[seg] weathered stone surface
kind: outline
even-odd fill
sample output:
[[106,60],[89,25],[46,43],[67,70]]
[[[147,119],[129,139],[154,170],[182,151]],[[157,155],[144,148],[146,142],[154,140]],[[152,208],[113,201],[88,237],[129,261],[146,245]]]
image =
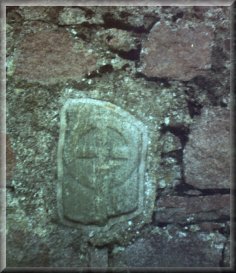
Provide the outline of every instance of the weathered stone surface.
[[[15,266],[24,267],[30,266],[35,267],[48,267],[50,263],[49,262],[49,254],[50,250],[47,245],[46,243],[42,243],[38,242],[39,238],[36,238],[38,237],[32,235],[27,237],[24,231],[19,231],[19,230],[14,234],[14,233],[10,234],[9,238],[6,240],[9,242],[8,247],[12,249],[14,249],[14,253],[10,253],[10,256],[13,255],[15,259],[9,259],[7,254],[7,267]],[[29,256],[28,257],[27,253],[23,247],[27,245],[31,250],[31,255]],[[21,244],[21,248],[17,246]],[[31,243],[27,243],[28,240]],[[9,252],[6,253],[9,254]]]
[[[175,89],[176,90],[172,90],[172,100],[168,106],[171,110],[166,112],[166,114],[163,120],[163,126],[168,127],[180,128],[187,127],[192,123],[192,119],[190,115],[188,106],[186,101],[186,97],[184,93],[180,92],[182,83],[178,83]],[[181,98],[182,99],[182,103],[181,105],[179,99]]]
[[197,224],[199,228],[197,229],[205,232],[221,231],[222,233],[222,230],[226,230],[227,228],[225,223],[223,222],[210,222],[212,221],[208,222],[206,219],[206,222],[200,222]]
[[103,227],[107,230],[108,227],[120,222],[126,221],[144,213],[146,200],[144,194],[145,182],[144,178],[145,160],[147,150],[147,132],[145,126],[128,113],[116,106],[110,103],[91,99],[73,99],[67,101],[62,111],[61,120],[61,128],[58,153],[58,172],[59,182],[58,191],[58,202],[60,218],[66,224],[74,226],[95,225],[95,228]]
[[181,167],[176,158],[170,157],[164,157],[162,160],[161,164],[161,168],[159,172],[161,177],[159,181],[158,182],[158,187],[164,189],[166,188],[167,190],[171,188],[173,188],[178,185],[181,181],[182,174],[181,173]]
[[117,50],[126,52],[137,49],[137,44],[138,46],[137,40],[133,34],[127,31],[115,29],[116,28],[111,28],[113,29],[106,30],[105,33],[104,37],[105,41],[109,48],[113,50]]
[[62,25],[75,25],[84,23],[97,24],[103,24],[104,22],[101,13],[90,12],[86,11],[86,7],[85,9],[80,7],[76,7],[70,8],[72,7],[66,7],[61,12],[59,16],[59,24]]
[[184,150],[184,169],[186,181],[187,183],[192,185],[197,188],[205,189],[210,188],[230,188],[230,156],[231,152],[230,143],[230,111],[226,109],[218,107],[211,107],[203,110],[200,118],[196,119],[194,123],[190,128],[189,140]]
[[187,81],[198,75],[204,75],[207,70],[211,67],[211,45],[213,38],[213,31],[205,26],[190,27],[181,25],[174,29],[169,26],[162,23],[157,23],[152,29],[147,40],[143,43],[141,55],[141,62],[142,66],[140,71],[149,77],[172,78],[178,80]]
[[164,135],[163,139],[164,143],[163,144],[163,152],[166,153],[182,149],[182,146],[179,138],[171,133],[169,132],[168,132]]
[[36,33],[31,33],[26,35],[19,48],[19,54],[15,60],[15,76],[22,80],[26,80],[30,82],[51,83],[60,82],[67,79],[80,79],[83,75],[96,69],[96,56],[87,50],[85,49],[76,48],[69,33],[65,31],[43,31]]
[[[65,7],[37,7],[7,6],[7,110],[7,130],[10,136],[13,149],[17,156],[17,163],[14,170],[14,175],[9,183],[13,188],[7,188],[7,266],[84,267],[106,263],[106,248],[109,247],[109,266],[113,259],[110,255],[113,248],[126,246],[136,238],[146,238],[157,228],[160,236],[148,252],[143,246],[139,260],[146,260],[147,267],[151,265],[151,258],[158,254],[161,258],[170,260],[167,265],[179,260],[176,254],[184,256],[188,249],[180,243],[191,232],[205,231],[204,237],[198,237],[197,243],[193,240],[194,249],[192,257],[200,255],[206,245],[214,244],[218,232],[229,237],[229,230],[225,229],[225,219],[186,224],[181,229],[182,223],[176,222],[169,225],[162,224],[155,226],[153,215],[153,206],[155,198],[176,194],[201,195],[206,192],[187,185],[178,185],[182,179],[183,170],[181,150],[163,153],[163,129],[181,130],[189,127],[195,114],[201,114],[200,108],[211,105],[221,105],[228,108],[230,104],[229,89],[229,30],[230,16],[225,12],[229,7],[208,7],[204,8],[167,6],[151,7],[112,7],[97,6]],[[110,102],[130,113],[147,127],[149,135],[147,156],[145,160],[145,180],[158,187],[156,191],[147,187],[144,192],[148,208],[143,216],[115,224],[106,230],[98,229],[97,234],[92,227],[87,233],[87,224],[85,229],[75,226],[64,226],[58,217],[56,189],[58,184],[57,167],[57,153],[60,123],[60,109],[68,99],[80,99],[87,98]],[[183,22],[194,29],[204,25],[213,28],[215,33],[212,56],[212,69],[204,77],[197,77],[188,82],[160,78],[149,79],[137,73],[137,63],[139,59],[139,46],[146,38],[151,28],[158,21],[166,24],[175,31]],[[122,40],[112,39],[110,47],[104,38],[116,32],[122,33]],[[214,249],[201,259],[213,260],[217,264],[218,258]],[[96,67],[91,70],[91,65],[81,52],[95,59]],[[60,64],[48,65],[52,56],[43,52],[47,49],[52,50],[54,60]],[[22,66],[17,67],[17,71],[23,70],[22,76],[17,76],[15,67],[19,56],[22,60]],[[54,34],[62,32],[66,33],[61,46]],[[80,10],[78,17],[66,12],[68,8]],[[36,64],[28,69],[23,60],[26,52],[27,64],[33,60]],[[169,226],[176,226],[177,232],[169,235]],[[42,76],[41,63],[50,68]],[[200,244],[203,238],[207,240],[207,235],[212,237],[205,245]],[[176,251],[169,251],[175,237]],[[133,37],[137,38],[138,48],[133,48]],[[95,245],[99,251],[94,256],[91,245]],[[85,63],[76,62],[75,54],[83,59]],[[134,253],[129,256],[124,256],[124,260],[133,259]],[[90,76],[83,72],[88,64]],[[53,46],[48,40],[53,34]],[[38,52],[43,54],[35,62]],[[185,139],[187,130],[181,137],[181,141]],[[134,55],[128,50],[132,47],[135,51]],[[162,245],[168,249],[162,254]],[[22,49],[24,44],[30,47],[26,50]],[[61,68],[64,76],[58,75]],[[159,245],[161,250],[155,251]],[[131,47],[127,46],[128,39]],[[35,40],[39,42],[37,47]]]
[[184,191],[184,194],[191,196],[196,196],[201,195],[201,191],[200,190],[192,189],[190,190],[188,190]]
[[[86,254],[87,250],[84,250],[83,241],[79,240],[79,243],[76,239],[76,235],[73,241],[69,240],[70,242],[64,243],[66,242],[59,237],[64,235],[62,235],[61,230],[57,230],[58,235],[54,233],[50,235],[50,240],[48,240],[43,236],[38,236],[36,232],[30,231],[30,227],[26,224],[24,228],[22,225],[22,220],[18,218],[14,220],[9,218],[10,221],[18,224],[15,227],[12,223],[10,228],[8,223],[9,231],[7,235],[7,267],[88,267],[89,261],[87,253]],[[64,249],[62,251],[58,250],[56,247],[57,244]],[[31,219],[27,219],[29,223]]]
[[[70,98],[83,98],[87,96],[93,99],[107,101],[119,106],[147,125],[150,133],[150,143],[148,156],[146,160],[145,176],[149,182],[154,181],[156,185],[159,174],[157,170],[160,149],[159,133],[157,129],[165,112],[169,112],[169,108],[173,93],[171,89],[166,89],[162,91],[154,85],[154,91],[151,84],[146,85],[143,79],[127,79],[127,73],[108,73],[94,79],[90,85],[90,78],[83,82],[83,90],[74,88],[70,85],[63,88],[47,87],[30,84],[30,90],[26,87],[16,88],[11,85],[8,86],[7,128],[11,134],[18,161],[14,174],[14,183],[15,193],[8,199],[9,205],[24,197],[24,201],[20,200],[18,206],[30,217],[29,222],[32,226],[23,228],[33,230],[39,235],[46,234],[46,241],[52,241],[52,235],[57,233],[57,226],[62,230],[59,237],[64,248],[69,248],[69,242],[74,240],[72,229],[76,234],[80,233],[80,229],[63,226],[58,218],[56,196],[57,177],[56,172],[57,145],[59,134],[59,113],[62,106]],[[147,187],[145,193],[147,204],[152,204],[146,211],[148,215],[132,220],[133,226],[128,225],[129,220],[120,224],[113,231],[118,234],[114,242],[126,242],[134,235],[133,227],[137,229],[144,224],[143,221],[147,222],[151,221],[153,206],[156,193]],[[63,251],[56,249],[51,255],[53,260],[50,265],[63,265]],[[19,217],[23,221],[26,217],[23,213],[19,215],[18,209],[12,213],[13,218]],[[89,239],[97,241],[95,243],[102,245],[101,240],[91,232]],[[110,232],[104,232],[106,236],[103,243],[113,240]],[[181,106],[182,99],[179,95],[175,101]],[[96,235],[105,237],[103,233],[99,231]],[[124,236],[119,235],[124,230]],[[115,89],[111,88],[115,83]],[[145,106],[148,102],[149,107]],[[75,255],[74,263],[77,256]]]
[[139,239],[134,243],[126,248],[125,250],[118,252],[114,250],[111,265],[114,267],[219,267],[222,256],[222,252],[224,245],[225,237],[217,233],[213,233],[209,234],[205,233],[191,233],[181,231],[177,231],[173,233],[162,233],[153,235],[148,238],[143,238]]
[[8,56],[11,52],[13,48],[14,44],[14,34],[13,27],[11,25],[7,24],[6,25],[6,55]]
[[107,268],[108,266],[108,249],[106,248],[101,249],[97,248],[94,248],[90,250],[90,259],[89,266],[95,268]]
[[16,160],[14,152],[12,148],[9,136],[6,136],[6,180],[11,179],[14,169],[16,162]]
[[18,13],[26,20],[43,20],[47,19],[48,15],[48,10],[49,12],[50,7],[38,6],[28,6],[30,7],[24,6],[25,7],[21,6],[23,7],[19,7]]
[[227,240],[227,242],[225,244],[223,255],[223,263],[225,267],[232,267],[233,263],[233,258],[231,252],[230,247],[231,249],[230,244],[230,240]]
[[230,214],[230,195],[226,194],[227,195],[202,196],[193,197],[165,196],[161,197],[157,202],[157,207],[155,215],[155,219],[156,223],[189,223],[203,221],[211,221],[221,219],[229,218]]
[[160,19],[159,15],[160,7],[154,6],[155,7],[145,6],[141,7],[135,6],[136,7],[130,6],[91,6],[91,7],[87,6],[82,9],[89,15],[87,20],[89,23],[90,17],[97,15],[102,15],[102,19],[104,24],[110,27],[115,27],[118,29],[120,28],[133,30],[136,31],[145,31],[149,30],[154,23]]
[[143,28],[148,29],[152,24],[153,26],[154,22],[158,20],[158,7],[146,7],[142,8],[128,7],[117,7],[117,12],[115,13],[112,12],[112,8],[108,9],[106,15],[105,13],[105,17],[108,22],[113,20],[121,24],[125,24],[130,27],[137,28]]

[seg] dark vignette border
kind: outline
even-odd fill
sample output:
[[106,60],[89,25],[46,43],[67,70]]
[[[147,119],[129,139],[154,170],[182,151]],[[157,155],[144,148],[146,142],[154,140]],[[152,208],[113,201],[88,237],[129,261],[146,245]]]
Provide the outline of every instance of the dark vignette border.
[[[224,271],[233,271],[235,267],[234,255],[235,231],[234,224],[235,220],[234,199],[236,189],[234,187],[235,178],[234,174],[235,168],[234,164],[236,155],[234,151],[235,142],[234,137],[236,110],[234,82],[235,64],[235,57],[234,52],[236,36],[235,26],[236,20],[236,2],[233,0],[195,0],[146,0],[142,1],[126,0],[122,0],[118,1],[114,0],[50,0],[2,0],[0,3],[0,53],[0,112],[0,272],[74,272],[126,272],[130,272],[130,269],[118,268],[107,269],[97,268],[48,268],[42,267],[32,268],[6,268],[6,183],[6,110],[6,74],[5,70],[6,58],[6,33],[5,29],[6,21],[6,6],[164,6],[190,6],[194,5],[203,6],[231,6],[231,75],[231,113],[230,117],[231,129],[231,145],[232,149],[231,160],[231,218],[231,266],[228,268],[222,268],[218,269],[219,272]],[[158,272],[193,271],[197,272],[202,271],[210,271],[215,272],[216,268],[145,268],[145,272]],[[133,271],[143,272],[143,269],[139,268],[132,268]]]

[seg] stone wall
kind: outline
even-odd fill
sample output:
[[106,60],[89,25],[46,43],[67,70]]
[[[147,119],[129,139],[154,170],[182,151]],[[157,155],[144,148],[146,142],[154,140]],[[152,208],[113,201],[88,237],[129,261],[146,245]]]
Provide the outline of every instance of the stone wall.
[[230,261],[230,22],[230,7],[203,7],[199,6],[179,7],[94,7],[24,7],[7,7],[7,143],[7,267],[124,267],[230,267]]

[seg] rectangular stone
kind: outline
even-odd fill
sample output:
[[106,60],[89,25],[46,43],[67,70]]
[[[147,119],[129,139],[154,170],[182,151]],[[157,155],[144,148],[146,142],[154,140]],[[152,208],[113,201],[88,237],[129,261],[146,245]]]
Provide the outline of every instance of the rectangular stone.
[[[60,219],[63,224],[88,230],[100,235],[104,232],[104,237],[107,241],[107,232],[111,227],[115,229],[121,221],[128,230],[130,220],[138,216],[144,221],[148,214],[145,210],[146,203],[151,201],[150,196],[148,201],[144,201],[147,196],[145,193],[152,194],[149,192],[145,191],[145,182],[150,184],[150,181],[145,181],[144,171],[147,148],[147,131],[145,126],[133,116],[119,107],[108,102],[88,98],[86,99],[69,99],[64,106],[61,113],[61,125],[58,149],[58,189],[57,194],[58,204],[58,208]],[[109,237],[117,236],[117,231]]]
[[210,221],[219,219],[229,217],[230,213],[230,197],[229,193],[224,195],[204,196],[191,197],[171,196],[164,196],[160,198],[157,202],[157,208],[155,214],[155,219],[156,223],[190,223],[200,221]]

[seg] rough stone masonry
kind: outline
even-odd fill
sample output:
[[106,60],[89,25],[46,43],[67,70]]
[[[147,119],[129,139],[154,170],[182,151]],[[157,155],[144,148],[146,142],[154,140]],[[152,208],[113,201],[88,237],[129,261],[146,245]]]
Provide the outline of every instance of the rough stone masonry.
[[230,6],[151,6],[72,6],[8,6],[6,30],[7,38],[7,215],[7,267],[66,267],[93,268],[176,267],[225,268],[230,266],[230,98]]

